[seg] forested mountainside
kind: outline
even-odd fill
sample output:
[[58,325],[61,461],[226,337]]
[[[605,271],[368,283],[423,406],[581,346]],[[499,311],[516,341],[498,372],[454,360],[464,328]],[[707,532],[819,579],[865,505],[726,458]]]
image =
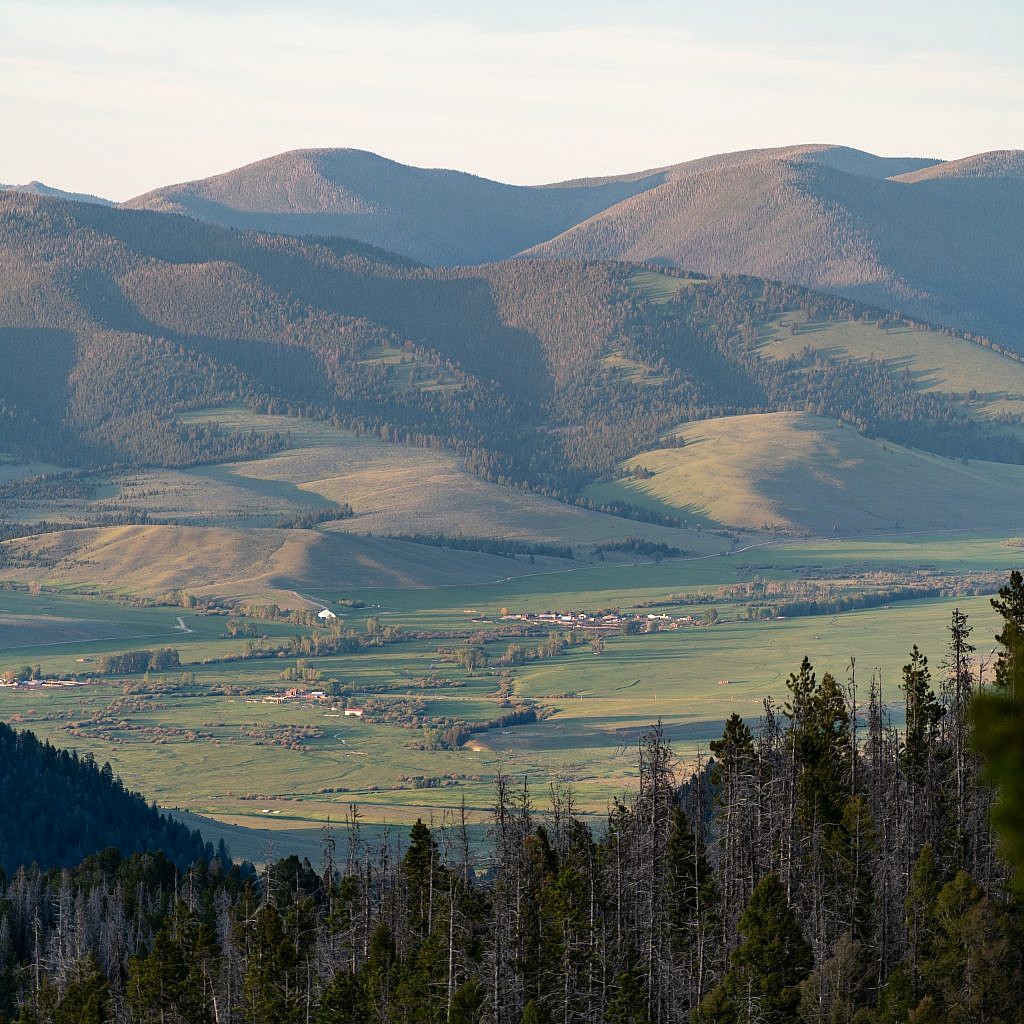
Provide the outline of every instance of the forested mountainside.
[[1024,178],[1024,150],[996,150],[954,160],[934,164],[893,176],[895,181],[912,182],[949,178],[973,177],[978,178]]
[[201,836],[149,805],[139,794],[128,791],[106,763],[101,768],[89,755],[82,757],[40,742],[31,732],[17,731],[0,722],[0,872],[12,873],[20,865],[36,864],[45,869],[72,866],[96,852],[112,846],[126,855],[155,850],[182,869],[200,858],[213,856],[213,848],[205,844]]
[[572,496],[593,476],[613,471],[620,460],[653,446],[664,432],[686,420],[744,412],[804,410],[845,420],[868,433],[958,457],[1024,462],[1021,443],[998,423],[976,421],[948,394],[928,391],[876,359],[836,361],[820,350],[767,360],[757,352],[761,325],[793,309],[808,317],[885,321],[884,314],[853,302],[752,278],[697,279],[616,263],[517,260],[475,268],[431,269],[354,242],[236,232],[175,215],[120,210],[11,193],[0,196],[0,351],[6,371],[0,381],[0,448],[65,464],[130,463],[182,464],[262,454],[284,443],[272,434],[241,434],[176,420],[175,412],[242,400],[257,409],[310,413],[386,439],[453,448],[481,475]]
[[1024,179],[1020,172],[1021,153],[987,154],[885,178],[862,173],[853,163],[825,162],[783,149],[752,159],[714,165],[685,165],[661,184],[600,213],[527,253],[534,256],[664,261],[708,273],[752,274],[851,297],[914,316],[959,326],[1024,348],[1024,294],[1018,284],[1024,269],[1015,239],[1024,228]]
[[616,178],[538,187],[512,186],[454,170],[413,168],[368,152],[352,149],[293,150],[207,179],[161,188],[125,203],[130,208],[179,213],[231,227],[301,235],[335,235],[361,240],[433,264],[477,263],[505,259],[658,182],[665,176],[655,170]]
[[[1024,949],[1020,900],[989,824],[993,792],[969,741],[968,710],[975,695],[970,622],[955,612],[944,669],[935,672],[914,646],[900,681],[907,728],[893,728],[877,677],[868,685],[817,674],[806,659],[789,678],[786,704],[766,701],[758,723],[731,715],[708,763],[682,773],[659,728],[638,737],[638,789],[615,802],[603,826],[595,830],[574,813],[571,790],[555,785],[540,812],[525,781],[499,776],[487,852],[474,851],[459,819],[433,829],[418,821],[405,844],[363,844],[353,814],[343,857],[326,830],[322,871],[292,856],[255,874],[204,859],[181,875],[162,857],[92,857],[72,872],[19,869],[0,893],[0,1013],[33,1022],[222,1024],[476,1022],[511,1024],[605,1021],[609,1024],[811,1024],[815,1022],[1013,1024],[1024,1011]],[[1021,674],[1019,639],[1024,620],[1024,582],[1017,573],[995,603],[1006,616],[993,711],[1003,718],[1021,703],[1006,696]]]
[[205,179],[162,187],[126,202],[124,207],[182,214],[225,226],[299,235],[334,235],[361,240],[433,264],[464,264],[503,260],[555,236],[622,201],[690,173],[721,170],[739,164],[793,156],[860,175],[880,178],[917,171],[937,163],[930,159],[880,157],[844,147],[816,145],[723,154],[681,164],[612,177],[589,178],[540,186],[513,186],[456,171],[407,166],[369,152],[351,149],[295,150]]
[[409,167],[358,150],[306,150],[287,153],[204,180],[161,188],[128,202],[131,207],[178,213],[229,226],[304,235],[331,234],[359,239],[434,264],[466,264],[507,259],[519,253],[537,257],[661,262],[706,274],[746,274],[803,285],[1024,346],[1018,239],[1024,226],[1024,181],[1021,150],[986,153],[948,162],[924,158],[884,158],[842,146],[802,145],[724,154],[632,174],[535,187],[514,187],[456,172]]

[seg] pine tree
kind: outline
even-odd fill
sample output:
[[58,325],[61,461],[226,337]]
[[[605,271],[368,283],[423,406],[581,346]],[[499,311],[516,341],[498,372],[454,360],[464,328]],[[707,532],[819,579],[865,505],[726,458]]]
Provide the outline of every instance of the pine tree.
[[997,668],[997,692],[980,694],[971,702],[972,742],[983,758],[986,779],[997,788],[996,800],[991,813],[992,823],[999,834],[1001,852],[1013,871],[1015,889],[1024,895],[1024,576],[1018,571],[1013,572],[1008,586],[1002,588],[992,606],[1003,616],[1003,626],[997,638],[1001,646]]
[[407,884],[409,908],[409,936],[418,943],[424,941],[434,926],[435,901],[440,892],[439,880],[441,872],[439,851],[431,830],[418,818],[410,832],[410,844],[402,861]]
[[552,1024],[550,1016],[541,1005],[531,999],[526,1004],[521,1015],[520,1024]]
[[793,1020],[800,1000],[800,985],[810,972],[813,964],[812,954],[786,897],[785,889],[776,874],[767,875],[756,887],[739,925],[743,940],[732,954],[723,986],[741,1024],[751,1024],[758,1020]]
[[396,978],[396,951],[394,938],[391,930],[385,922],[380,922],[373,931],[370,940],[365,972],[366,979],[365,988],[373,1020],[384,1022],[390,1020],[391,1006]]
[[925,1012],[946,1024],[971,1024],[1009,1020],[1022,1003],[1021,994],[1011,983],[1011,950],[1007,926],[1001,909],[985,896],[964,871],[960,873],[938,893],[930,913],[934,928],[928,958],[920,965],[927,1003],[920,1011],[922,1018]]
[[991,604],[1003,619],[1003,626],[995,638],[1001,647],[996,665],[996,684],[1001,691],[1011,697],[1020,692],[1017,685],[1024,670],[1022,652],[1024,652],[1024,574],[1015,569],[1011,574],[1008,584],[1000,588],[997,598],[992,599]]
[[906,721],[904,744],[901,762],[909,778],[916,783],[922,783],[928,768],[929,752],[933,747],[939,722],[945,712],[931,688],[931,677],[927,659],[914,644],[909,663],[903,667],[902,689],[905,697]]
[[473,977],[458,987],[454,992],[446,1024],[478,1024],[483,1019],[486,1003],[486,990],[482,984]]
[[317,1024],[361,1024],[368,1019],[368,1006],[365,989],[361,978],[346,971],[336,974],[322,993],[316,1018]]
[[910,881],[905,904],[907,942],[908,946],[907,963],[911,995],[916,999],[921,997],[923,987],[922,976],[924,963],[928,961],[932,954],[936,930],[933,908],[942,884],[931,844],[925,844],[916,861]]
[[93,957],[88,957],[77,964],[53,1016],[53,1024],[107,1024],[110,1019],[110,992],[108,979]]
[[648,1024],[649,1020],[647,1009],[648,1001],[641,976],[635,970],[621,973],[616,981],[615,993],[608,1005],[605,1015],[606,1024]]

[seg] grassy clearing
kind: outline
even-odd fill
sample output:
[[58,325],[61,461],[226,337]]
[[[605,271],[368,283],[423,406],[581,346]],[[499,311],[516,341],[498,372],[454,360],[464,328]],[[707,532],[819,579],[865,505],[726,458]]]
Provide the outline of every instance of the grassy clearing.
[[618,383],[628,383],[645,386],[657,386],[665,383],[667,378],[650,365],[630,358],[619,351],[603,358],[601,362],[601,367],[608,376]]
[[665,303],[675,298],[680,292],[704,283],[701,279],[679,278],[651,271],[647,271],[633,274],[629,279],[629,284],[634,288],[640,291],[650,300],[656,303]]
[[907,375],[920,389],[959,396],[975,415],[984,418],[1001,412],[1024,413],[1024,365],[981,346],[935,331],[917,331],[901,324],[888,327],[855,321],[810,322],[804,313],[794,311],[766,326],[762,332],[761,353],[770,358],[784,358],[798,354],[808,347],[840,360],[874,358],[884,360],[891,372],[899,376]]
[[386,367],[389,385],[393,391],[400,392],[415,390],[428,392],[455,391],[461,390],[463,386],[454,375],[445,369],[436,367],[426,360],[420,359],[403,349],[380,346],[367,350],[359,362],[364,365],[376,365]]
[[655,473],[648,479],[623,478],[612,483],[593,485],[588,492],[595,500],[614,497],[687,516],[698,516],[753,531],[776,527],[787,532],[848,535],[875,531],[906,532],[950,529],[1011,528],[1019,521],[1020,498],[1024,493],[1024,467],[980,462],[964,463],[862,436],[853,428],[804,413],[773,413],[706,420],[685,425],[677,431],[686,446],[642,452],[623,464],[623,470],[640,463]]

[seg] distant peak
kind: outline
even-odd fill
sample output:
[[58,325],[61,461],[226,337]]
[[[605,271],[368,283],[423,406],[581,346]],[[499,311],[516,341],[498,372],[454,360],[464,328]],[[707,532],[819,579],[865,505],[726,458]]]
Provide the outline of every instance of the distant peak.
[[1011,150],[1007,149],[984,152],[955,160],[942,162],[915,172],[894,176],[894,180],[910,183],[928,180],[960,178],[1024,178],[1024,150]]
[[25,193],[76,202],[81,202],[109,206],[115,205],[111,201],[101,197],[89,194],[69,192],[48,185],[38,180],[34,179],[22,185],[6,185],[0,186],[0,190],[4,191]]

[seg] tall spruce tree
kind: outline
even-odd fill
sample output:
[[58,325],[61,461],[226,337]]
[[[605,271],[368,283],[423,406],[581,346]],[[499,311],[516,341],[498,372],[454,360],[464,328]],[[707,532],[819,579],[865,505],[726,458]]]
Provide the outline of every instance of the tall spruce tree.
[[754,1024],[758,1021],[795,1021],[800,999],[800,986],[813,968],[813,956],[787,898],[785,889],[777,875],[771,873],[759,882],[740,921],[740,930],[743,940],[730,956],[729,967],[721,986],[722,992],[707,997],[699,1018],[703,1024],[712,1010],[720,1017],[730,1006],[738,1024]]

